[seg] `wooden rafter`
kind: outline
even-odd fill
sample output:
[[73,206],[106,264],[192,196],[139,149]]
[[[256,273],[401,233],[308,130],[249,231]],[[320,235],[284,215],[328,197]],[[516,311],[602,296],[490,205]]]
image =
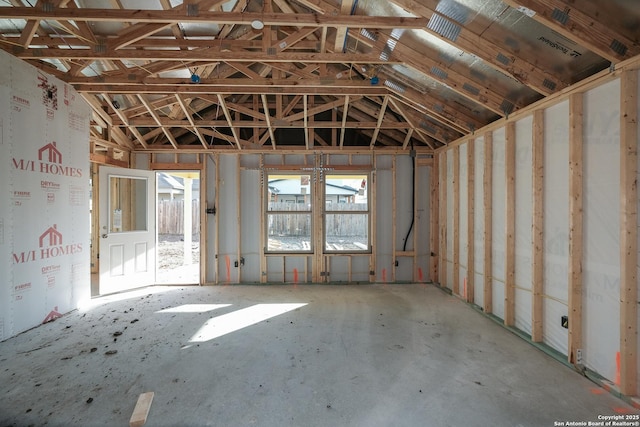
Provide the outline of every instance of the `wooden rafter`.
[[222,107],[223,112],[233,136],[238,149],[241,150],[242,148],[234,123],[227,107],[224,97],[220,94],[218,94],[219,105]]
[[204,137],[199,128],[196,126],[191,114],[190,115],[189,108],[185,101],[180,94],[175,94],[177,100],[183,110],[185,115],[189,121],[190,125],[194,132],[197,136],[204,148],[209,148]]
[[[145,107],[147,108],[148,112],[157,124],[161,126],[161,121],[153,106],[150,104],[145,95],[139,93],[137,96]],[[162,130],[165,135],[173,147],[176,149],[178,148],[178,143],[172,133],[167,129],[163,127]]]
[[[531,88],[543,96],[562,90],[578,73],[536,56],[535,44],[511,28],[503,28],[498,18],[481,14],[470,20],[456,21],[438,0],[391,0],[416,17],[369,15],[369,4],[352,0],[246,0],[235,2],[230,12],[228,0],[198,0],[173,6],[169,0],[159,0],[160,10],[135,10],[123,8],[121,0],[109,0],[103,9],[86,8],[68,0],[49,0],[46,6],[24,7],[24,0],[9,0],[10,7],[0,9],[0,18],[25,18],[22,29],[0,36],[0,48],[69,83],[85,96],[92,107],[92,127],[100,137],[125,150],[265,150],[268,139],[275,150],[326,148],[406,150],[410,145],[428,153],[503,116],[507,116],[540,98]],[[505,0],[527,14],[551,27],[566,27],[561,34],[607,59],[618,61],[640,53],[630,31],[616,25],[623,7],[601,14],[585,0]],[[424,43],[425,31],[470,55],[499,72],[480,72],[463,60],[452,59],[439,50],[438,43]],[[434,19],[457,29],[454,36],[441,35],[429,25]],[[549,10],[566,14],[569,22],[564,25],[548,16]],[[304,130],[305,138],[289,144],[290,129]],[[250,23],[258,18],[265,26],[259,31],[249,29]],[[287,144],[276,144],[275,129],[282,133]],[[627,52],[605,55],[602,50],[627,48]],[[344,146],[349,129],[355,130],[355,140]],[[191,33],[189,23],[198,24],[198,33]],[[113,22],[121,25],[94,25],[101,22]],[[116,108],[113,99],[119,100],[123,108]],[[99,39],[92,32],[100,27]],[[503,36],[514,42],[505,44]]]
[[[343,52],[347,37],[347,27],[338,27],[336,35],[334,49],[335,52]],[[355,0],[344,0],[341,4],[340,14],[345,15],[349,14],[353,8]]]
[[272,146],[275,151],[276,147],[276,141],[274,131],[272,124],[266,95],[261,95],[261,96],[265,117],[265,119],[267,123],[268,129],[268,133],[271,139]]
[[[469,86],[464,86],[470,82],[467,77],[448,70],[446,74],[434,71],[440,69],[440,64],[423,55],[410,49],[402,47],[402,44],[396,44],[393,53],[393,58],[400,61],[404,64],[446,85],[460,95],[474,102],[482,105],[499,115],[505,115],[501,108],[504,97],[484,87],[481,89],[476,87],[477,91],[471,91]],[[372,41],[363,35],[358,33],[351,36],[359,42],[367,44],[381,52],[385,49],[388,38],[381,36],[378,41]]]
[[340,141],[339,145],[341,149],[342,148],[344,143],[345,134],[348,115],[349,103],[350,99],[349,95],[346,95],[344,99],[344,104],[342,114],[341,130],[340,135]]
[[486,64],[491,66],[497,70],[506,73],[522,83],[542,94],[548,95],[566,87],[567,83],[558,80],[557,76],[550,73],[525,59],[511,54],[507,56],[503,48],[484,39],[479,35],[474,33],[450,18],[428,7],[411,0],[391,0],[397,5],[419,16],[427,16],[431,17],[435,14],[441,19],[446,21],[448,26],[456,28],[457,35],[453,38],[444,36],[426,26],[423,30],[466,52],[470,53],[484,60]]
[[603,24],[572,6],[571,2],[559,0],[504,0],[505,3],[562,35],[572,40],[614,63],[627,59],[640,53],[640,47],[637,43],[616,31],[616,28]]
[[118,117],[127,127],[136,138],[136,139],[144,148],[148,148],[147,144],[144,138],[135,126],[131,126],[127,117],[120,109],[115,107],[114,101],[107,93],[103,93],[102,96],[111,106],[113,110]]
[[378,114],[378,118],[377,125],[372,136],[370,144],[370,148],[373,149],[375,145],[378,135],[380,131],[380,127],[384,119],[384,118],[389,100],[389,96],[385,96],[381,107]]
[[[412,120],[411,116],[406,113],[404,108],[400,104],[400,103],[391,98],[391,102],[392,104],[411,126],[410,132],[416,131],[422,140],[433,149],[434,147],[428,139],[424,138],[423,133],[418,125]],[[406,149],[410,136],[409,132],[407,138],[403,143],[403,149]]]

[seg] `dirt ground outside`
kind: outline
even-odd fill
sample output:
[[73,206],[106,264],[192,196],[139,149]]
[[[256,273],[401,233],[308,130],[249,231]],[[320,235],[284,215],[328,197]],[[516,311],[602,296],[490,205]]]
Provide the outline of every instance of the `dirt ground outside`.
[[196,284],[199,280],[199,270],[200,250],[199,235],[192,236],[191,255],[191,264],[185,264],[184,259],[184,241],[182,235],[163,234],[158,236],[157,257],[157,267],[156,282],[160,284]]

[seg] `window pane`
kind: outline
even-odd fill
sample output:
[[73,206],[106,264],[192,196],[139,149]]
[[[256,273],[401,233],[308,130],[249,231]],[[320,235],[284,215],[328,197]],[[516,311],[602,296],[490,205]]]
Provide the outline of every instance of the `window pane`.
[[125,177],[120,177],[110,176],[110,182],[109,205],[109,232],[114,233],[118,232],[143,231],[147,229],[147,181],[145,178]]
[[368,181],[368,175],[337,175],[327,175],[325,182],[325,211],[368,211],[367,185]]
[[282,252],[311,251],[311,214],[267,214],[268,227],[268,251],[273,252]]
[[368,238],[369,222],[369,214],[326,214],[325,219],[325,249],[328,251],[344,251],[348,252],[363,251],[369,251],[369,242]]
[[310,175],[293,174],[289,175],[276,175],[270,174],[268,182],[268,211],[311,211],[311,182]]

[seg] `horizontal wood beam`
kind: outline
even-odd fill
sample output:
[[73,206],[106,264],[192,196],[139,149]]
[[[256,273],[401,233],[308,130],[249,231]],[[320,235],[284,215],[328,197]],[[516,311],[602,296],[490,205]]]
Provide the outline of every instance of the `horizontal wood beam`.
[[57,8],[49,12],[39,8],[27,7],[7,7],[0,10],[0,18],[10,19],[72,21],[81,22],[86,21],[91,22],[168,23],[172,24],[185,23],[213,23],[219,25],[249,25],[254,21],[261,21],[264,25],[304,27],[306,26],[317,27],[384,28],[389,29],[403,28],[408,29],[425,27],[428,22],[428,18],[340,15],[323,15],[303,13],[274,13],[198,11],[194,14],[188,13],[186,9],[178,10],[107,9],[89,8],[74,9],[64,8]]
[[[229,127],[228,121],[223,120],[194,120],[192,126],[188,120],[180,120],[160,118],[159,125],[155,120],[148,118],[138,118],[129,120],[129,125],[122,124],[118,119],[114,119],[114,126],[160,127],[168,128],[173,127],[194,128]],[[268,128],[268,123],[265,121],[241,120],[233,120],[233,127],[238,128]],[[404,130],[417,127],[410,122],[395,122],[388,120],[384,120],[379,127],[382,129],[391,129]],[[374,129],[379,125],[374,121],[345,121],[346,128],[357,129]],[[272,119],[272,124],[278,128],[303,128],[303,120],[290,121],[282,119]],[[314,121],[314,128],[330,129],[342,127],[342,121]]]
[[166,163],[152,162],[150,165],[150,170],[203,170],[203,163]]
[[108,155],[95,153],[89,153],[89,159],[91,163],[95,163],[99,164],[115,166],[125,168],[129,168],[129,162],[121,160],[114,159]]
[[[361,80],[356,80],[338,79],[322,77],[300,79],[296,78],[277,79],[263,78],[202,78],[197,85],[200,87],[210,87],[214,88],[232,86],[241,88],[272,87],[320,87],[359,88],[363,87],[368,88],[372,86],[370,82]],[[194,85],[189,78],[171,78],[149,77],[145,78],[141,77],[133,79],[124,76],[120,77],[70,77],[67,82],[75,86],[79,91],[86,85],[93,85],[100,84],[109,85],[113,87],[112,91],[118,91],[117,87],[143,84],[147,86],[168,85]]]
[[397,64],[401,61],[392,59],[384,60],[378,55],[351,53],[316,53],[294,52],[282,52],[276,55],[271,55],[260,52],[229,52],[216,49],[180,50],[137,50],[127,49],[117,50],[113,49],[105,52],[101,52],[90,49],[25,49],[2,45],[9,53],[21,59],[100,60],[181,61],[206,61],[210,63],[219,62],[252,62],[269,63],[273,62],[318,63],[350,63],[354,62],[374,64]]
[[[375,150],[371,151],[369,145],[363,146],[349,146],[345,145],[342,149],[338,146],[330,146],[314,147],[313,150],[307,150],[304,145],[294,146],[278,145],[275,149],[270,145],[262,145],[247,143],[244,143],[242,152],[246,154],[309,154],[315,152],[327,153],[332,152],[338,154],[352,154],[381,155],[398,154],[407,155],[407,151],[403,149],[400,145],[382,145],[376,146]],[[152,153],[189,154],[234,153],[238,152],[234,142],[228,144],[215,144],[206,149],[199,144],[187,145],[182,145],[177,149],[173,149],[170,144],[160,145],[150,145],[148,149],[139,148],[133,153]],[[431,155],[435,152],[426,145],[418,145],[414,147],[417,154]],[[341,170],[333,166],[327,166],[327,170]],[[373,131],[369,131],[369,137]]]
[[289,86],[291,87],[260,87],[259,90],[255,87],[245,86],[234,86],[230,84],[225,87],[216,87],[214,91],[210,87],[184,83],[179,85],[152,85],[138,84],[116,87],[100,84],[77,86],[78,92],[86,94],[97,93],[128,94],[164,94],[173,96],[176,93],[192,95],[201,94],[205,95],[213,93],[228,94],[252,94],[261,93],[265,94],[296,95],[312,94],[321,95],[344,95],[383,96],[389,94],[387,87],[375,86],[334,87],[328,86],[308,87]]

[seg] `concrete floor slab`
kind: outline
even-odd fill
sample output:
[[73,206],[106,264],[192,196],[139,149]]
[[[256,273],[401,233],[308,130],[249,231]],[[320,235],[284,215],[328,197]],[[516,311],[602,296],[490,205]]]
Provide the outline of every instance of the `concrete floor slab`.
[[0,343],[0,426],[88,426],[127,425],[140,393],[153,391],[155,395],[146,426],[553,426],[566,421],[598,421],[598,416],[638,413],[631,407],[449,295],[430,285],[384,285],[338,286],[282,286],[157,287],[92,300],[93,307],[80,310]]

